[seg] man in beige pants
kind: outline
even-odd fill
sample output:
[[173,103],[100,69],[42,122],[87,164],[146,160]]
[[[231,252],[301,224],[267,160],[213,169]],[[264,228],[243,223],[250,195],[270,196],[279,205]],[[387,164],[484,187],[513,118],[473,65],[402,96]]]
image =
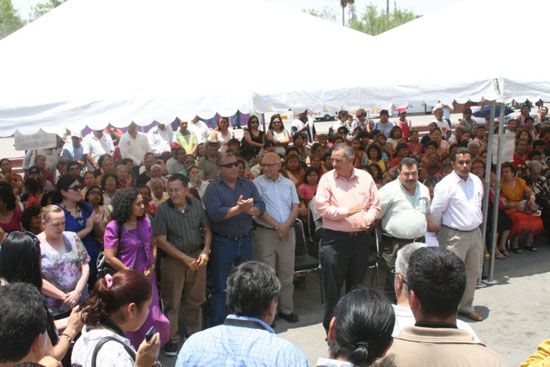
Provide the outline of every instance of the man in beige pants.
[[266,210],[260,218],[255,217],[256,227],[253,233],[253,254],[255,260],[265,263],[275,270],[281,284],[281,290],[278,303],[279,316],[289,322],[298,322],[298,316],[293,313],[293,283],[295,252],[295,234],[293,226],[298,214],[299,201],[294,183],[280,174],[281,163],[279,155],[275,153],[268,153],[263,157],[261,162],[264,174],[255,179],[254,183],[266,204]]
[[483,247],[481,231],[479,227],[483,219],[481,210],[483,194],[483,185],[478,177],[470,173],[472,162],[471,155],[466,148],[460,148],[451,156],[453,171],[435,186],[434,197],[431,204],[430,213],[433,223],[441,226],[438,236],[440,246],[451,250],[465,262],[467,279],[465,292],[460,303],[459,312],[472,320],[480,321],[484,318],[474,310],[473,301],[477,279],[481,276]]

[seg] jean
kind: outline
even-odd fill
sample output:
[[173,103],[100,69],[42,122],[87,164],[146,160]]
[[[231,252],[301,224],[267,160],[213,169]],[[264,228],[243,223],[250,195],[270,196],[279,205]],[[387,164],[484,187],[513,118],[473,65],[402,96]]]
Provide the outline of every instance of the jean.
[[210,326],[220,325],[224,322],[226,315],[226,285],[227,279],[232,268],[248,261],[252,260],[252,247],[250,234],[239,240],[230,239],[214,234],[212,244],[210,260],[212,279],[212,301],[210,319]]

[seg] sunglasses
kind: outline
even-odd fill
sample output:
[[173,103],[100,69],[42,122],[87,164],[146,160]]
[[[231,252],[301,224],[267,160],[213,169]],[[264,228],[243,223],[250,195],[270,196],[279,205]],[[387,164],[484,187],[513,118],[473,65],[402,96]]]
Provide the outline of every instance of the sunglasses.
[[240,162],[235,161],[235,162],[224,164],[218,164],[219,167],[221,167],[229,169],[233,167],[238,167],[239,163]]
[[71,190],[78,191],[82,189],[82,186],[80,185],[73,185],[75,186],[71,186],[67,189]]

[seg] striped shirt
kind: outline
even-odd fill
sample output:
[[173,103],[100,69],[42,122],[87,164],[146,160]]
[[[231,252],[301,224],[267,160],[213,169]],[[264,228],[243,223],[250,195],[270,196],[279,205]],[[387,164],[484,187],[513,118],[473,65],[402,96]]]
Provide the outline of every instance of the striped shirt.
[[174,246],[180,251],[189,255],[199,250],[202,246],[201,228],[209,227],[209,222],[205,212],[200,202],[195,198],[186,198],[187,205],[183,211],[177,208],[169,198],[158,206],[154,222],[154,235],[163,235],[167,237],[167,242]]
[[265,210],[265,204],[256,187],[249,179],[238,177],[234,190],[230,187],[220,178],[212,181],[207,187],[203,197],[203,202],[212,225],[212,231],[218,234],[236,236],[245,235],[250,232],[252,217],[246,213],[241,213],[229,219],[225,219],[230,208],[236,205],[239,198],[242,194],[243,200],[253,198],[254,205],[260,212],[261,216]]

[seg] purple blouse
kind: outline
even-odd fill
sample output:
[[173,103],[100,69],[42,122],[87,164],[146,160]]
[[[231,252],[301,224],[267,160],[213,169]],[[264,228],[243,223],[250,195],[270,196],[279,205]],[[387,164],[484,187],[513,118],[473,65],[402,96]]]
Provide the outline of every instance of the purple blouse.
[[104,248],[109,249],[118,249],[116,257],[127,267],[134,270],[143,271],[151,267],[153,260],[153,256],[151,250],[152,226],[149,217],[145,216],[137,221],[136,229],[129,231],[123,226],[121,232],[120,239],[118,238],[119,226],[117,222],[113,220],[108,223],[105,229],[104,242]]

